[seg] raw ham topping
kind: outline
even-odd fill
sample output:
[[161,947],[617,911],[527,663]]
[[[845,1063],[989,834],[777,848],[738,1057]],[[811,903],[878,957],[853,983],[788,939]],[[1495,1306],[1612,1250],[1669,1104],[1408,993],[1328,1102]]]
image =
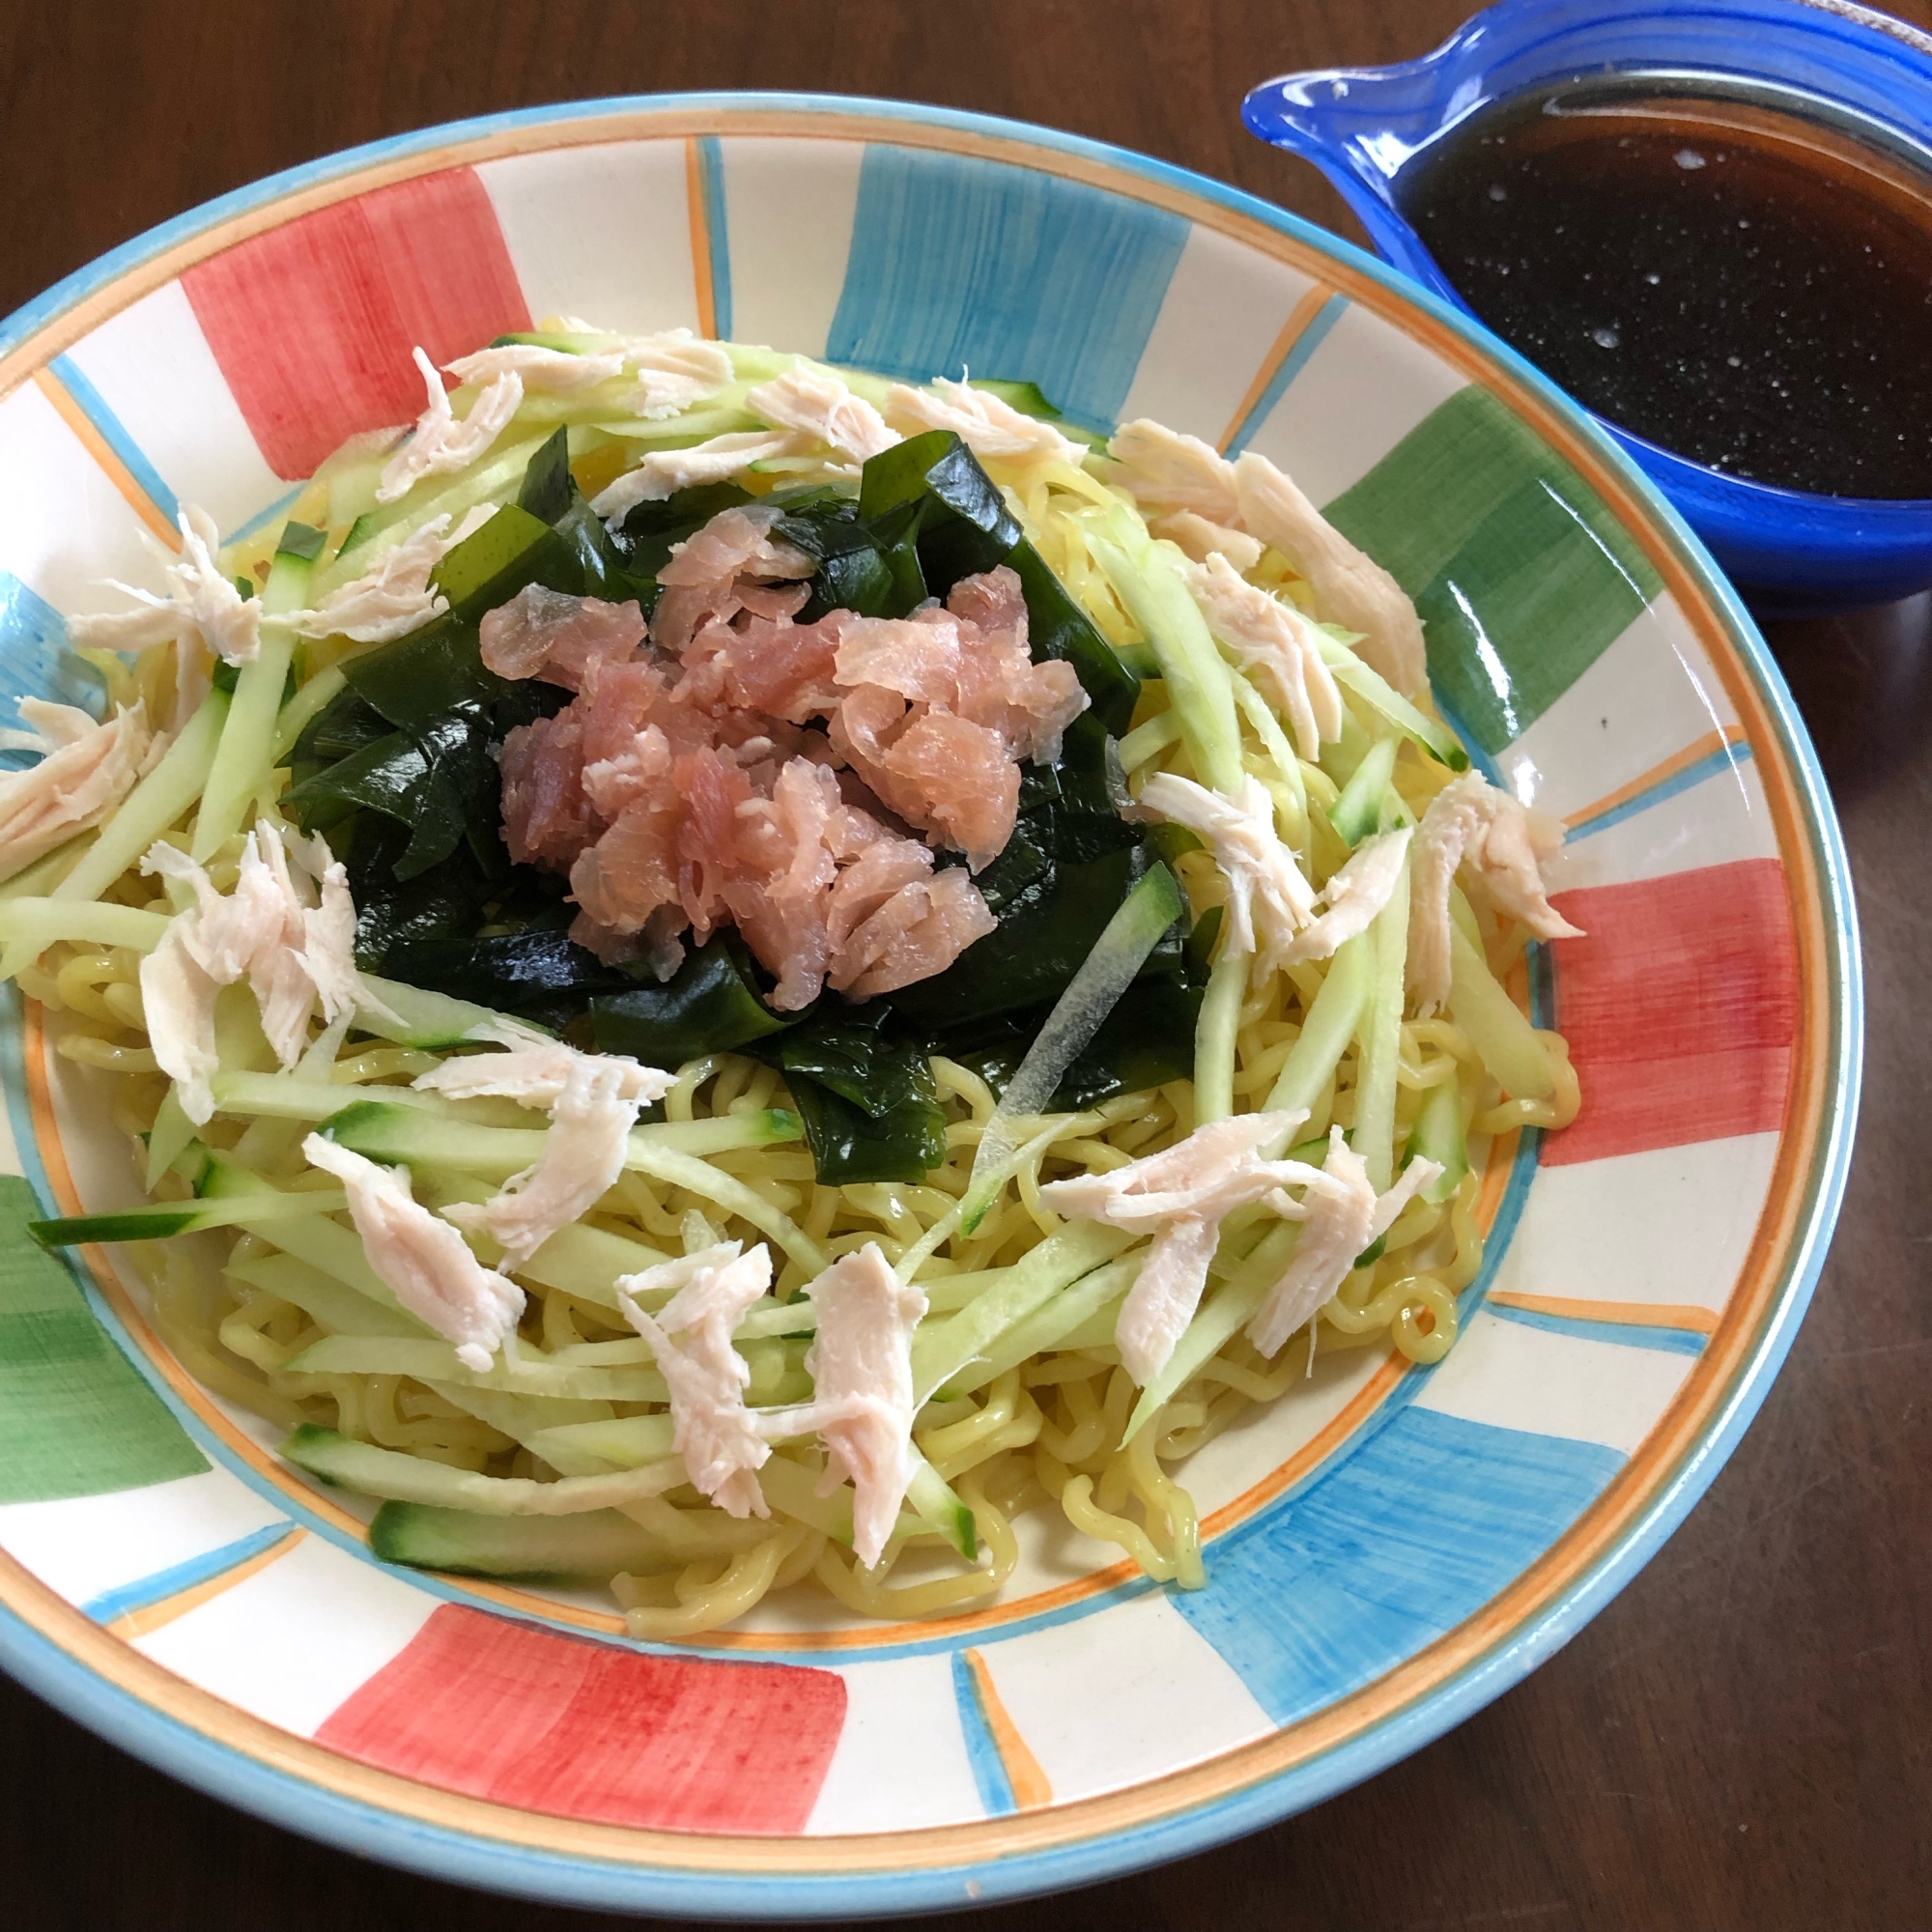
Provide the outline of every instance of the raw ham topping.
[[504,677],[540,676],[579,694],[559,714],[510,732],[501,753],[505,838],[514,859],[568,872],[580,911],[572,935],[610,961],[642,956],[665,974],[675,967],[687,926],[699,943],[729,923],[779,982],[773,1003],[783,1011],[805,1008],[825,984],[860,999],[935,975],[996,923],[966,869],[937,867],[927,844],[963,853],[976,872],[1002,851],[1016,824],[1021,759],[1055,759],[1064,731],[1089,701],[1069,665],[1031,662],[1020,581],[1006,567],[959,582],[947,602],[898,620],[837,611],[801,625],[811,561],[774,534],[771,511],[753,505],[725,510],[672,553],[646,648],[640,611],[531,587],[485,621],[484,661]]

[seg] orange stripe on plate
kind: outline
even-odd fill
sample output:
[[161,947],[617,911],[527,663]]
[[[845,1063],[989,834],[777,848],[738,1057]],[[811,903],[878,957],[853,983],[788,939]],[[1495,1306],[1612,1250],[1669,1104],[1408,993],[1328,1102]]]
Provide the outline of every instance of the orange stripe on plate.
[[125,1613],[105,1626],[110,1633],[132,1642],[173,1622],[231,1590],[286,1555],[309,1533],[298,1525],[275,1543],[250,1556],[229,1570],[146,1606]]
[[1719,1318],[1714,1311],[1694,1304],[1650,1304],[1558,1296],[1492,1290],[1487,1299],[1492,1304],[1523,1311],[1613,1324],[1690,1330],[1709,1335],[1716,1331]]
[[1748,734],[1741,724],[1732,723],[1704,735],[1618,788],[1565,816],[1565,826],[1576,827],[1612,810],[1728,746],[1744,742]]
[[704,179],[704,165],[697,135],[685,138],[686,192],[695,289],[700,335],[709,339],[717,336],[716,302]]
[[180,532],[137,481],[96,425],[50,368],[43,367],[34,373],[35,384],[133,511],[154,533],[172,550],[180,551]]
[[1336,291],[1318,281],[1296,302],[1215,445],[1223,454],[1256,407],[1298,340]]
[[1018,1808],[1024,1810],[1050,1804],[1053,1798],[1052,1784],[1018,1731],[997,1692],[983,1658],[978,1650],[968,1649],[961,1654],[969,1668],[987,1726],[1003,1764]]

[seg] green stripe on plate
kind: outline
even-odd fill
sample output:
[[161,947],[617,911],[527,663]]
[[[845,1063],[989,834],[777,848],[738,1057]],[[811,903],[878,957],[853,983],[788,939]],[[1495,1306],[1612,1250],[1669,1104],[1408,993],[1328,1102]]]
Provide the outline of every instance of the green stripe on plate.
[[1488,392],[1472,384],[1443,403],[1323,513],[1346,536],[1382,562],[1415,600],[1427,633],[1431,677],[1441,699],[1491,753],[1508,745],[1563,695],[1658,593],[1662,582],[1635,544],[1577,471]]
[[29,1183],[17,1177],[0,1177],[0,1503],[55,1500],[143,1487],[200,1472],[209,1466],[201,1452],[95,1319],[68,1268],[32,1240],[25,1226],[43,1215]]

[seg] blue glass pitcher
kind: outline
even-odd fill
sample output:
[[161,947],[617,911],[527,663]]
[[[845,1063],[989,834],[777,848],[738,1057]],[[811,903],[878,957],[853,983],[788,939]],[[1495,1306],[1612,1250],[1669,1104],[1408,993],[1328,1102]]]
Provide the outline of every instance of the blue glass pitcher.
[[[1932,175],[1932,37],[1840,0],[1501,0],[1423,59],[1381,69],[1310,71],[1268,80],[1247,96],[1242,114],[1252,133],[1313,161],[1338,187],[1383,257],[1446,299],[1468,309],[1401,213],[1395,189],[1403,171],[1430,142],[1484,105],[1551,83],[1606,71],[1716,76],[1779,92],[1802,112],[1805,97],[1878,126],[1889,143],[1915,149]],[[1605,421],[1604,427],[1662,488],[1725,570],[1766,610],[1790,612],[1887,602],[1932,586],[1932,501],[1852,498],[1785,490],[1723,474]],[[1932,335],[1897,349],[1932,382]]]

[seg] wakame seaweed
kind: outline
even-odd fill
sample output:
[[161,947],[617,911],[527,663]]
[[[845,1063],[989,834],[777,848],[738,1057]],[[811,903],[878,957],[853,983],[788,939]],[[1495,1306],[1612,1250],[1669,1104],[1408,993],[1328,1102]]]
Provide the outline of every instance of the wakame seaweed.
[[819,1182],[920,1180],[946,1157],[946,1125],[928,1055],[922,1043],[892,1032],[890,1010],[882,1002],[853,1009],[840,1002],[821,1002],[808,1018],[750,1049],[783,1072],[805,1126]]
[[[511,863],[502,843],[496,756],[507,732],[563,707],[571,694],[540,679],[504,681],[480,661],[480,617],[532,582],[561,592],[655,604],[657,576],[674,546],[751,495],[731,482],[701,486],[636,506],[611,530],[591,512],[570,471],[567,431],[560,429],[532,457],[517,497],[446,555],[436,576],[452,608],[414,634],[347,667],[348,688],[309,724],[294,753],[290,810],[306,828],[326,829],[347,861],[358,912],[357,958],[365,968],[562,1030],[588,1046],[672,1067],[701,1054],[748,1050],[783,1072],[805,1124],[820,1180],[916,1180],[945,1157],[944,1121],[928,1057],[946,1052],[1002,1085],[1123,897],[1159,852],[1159,837],[1122,818],[1127,796],[1114,735],[1129,722],[1139,684],[1027,543],[997,489],[957,436],[940,431],[908,440],[866,464],[857,498],[819,486],[777,494],[775,534],[814,560],[807,621],[834,608],[902,617],[968,577],[1009,563],[1022,580],[1034,657],[1071,663],[1091,699],[1052,765],[1025,764],[1015,834],[977,880],[1000,925],[937,977],[856,1007],[829,991],[801,1014],[772,1009],[769,980],[734,932],[694,948],[664,983],[639,964],[608,966],[569,938],[568,882],[556,872]],[[1055,1104],[1071,1106],[1186,1074],[1201,993],[1176,927],[1065,1079]]]

